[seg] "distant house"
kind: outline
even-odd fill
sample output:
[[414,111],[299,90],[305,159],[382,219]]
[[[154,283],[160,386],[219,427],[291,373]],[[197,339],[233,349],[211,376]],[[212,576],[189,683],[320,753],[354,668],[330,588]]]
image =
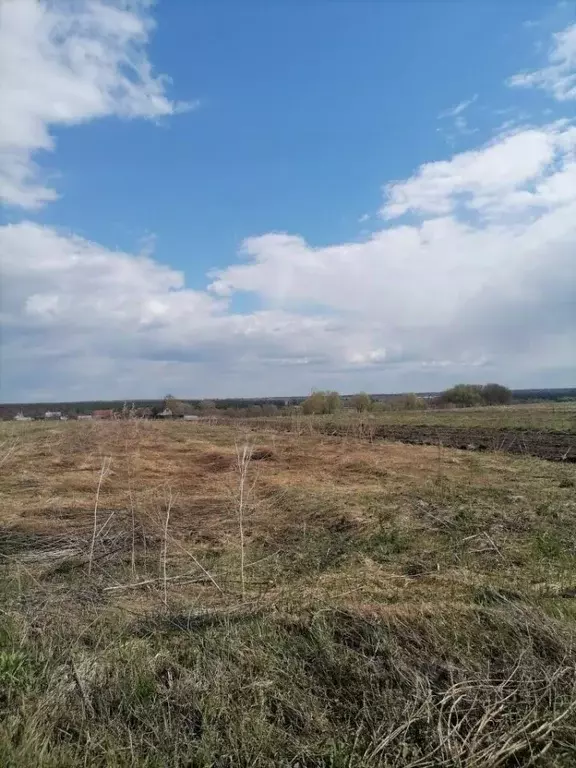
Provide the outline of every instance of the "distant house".
[[158,413],[158,417],[161,418],[171,418],[173,417],[173,413],[171,409],[169,408],[165,408],[162,412]]
[[59,411],[46,411],[44,415],[44,419],[49,420],[60,420],[62,417],[62,413]]
[[78,414],[77,419],[78,420],[92,420],[93,416],[90,414]]
[[21,410],[19,413],[18,413],[14,416],[14,420],[19,421],[31,421],[33,417],[27,416],[25,416]]
[[94,410],[92,413],[92,418],[96,420],[110,420],[114,418],[114,411],[111,409],[106,409],[104,410]]
[[197,415],[184,415],[183,418],[184,421],[199,421],[201,417]]

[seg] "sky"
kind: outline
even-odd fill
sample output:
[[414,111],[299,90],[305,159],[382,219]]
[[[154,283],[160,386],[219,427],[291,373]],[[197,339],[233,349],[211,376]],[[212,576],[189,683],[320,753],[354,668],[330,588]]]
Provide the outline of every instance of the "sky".
[[576,386],[576,2],[402,0],[159,0],[0,0],[0,400],[7,402],[151,398],[303,395],[315,388],[373,392],[436,391],[460,382],[500,382],[514,388]]

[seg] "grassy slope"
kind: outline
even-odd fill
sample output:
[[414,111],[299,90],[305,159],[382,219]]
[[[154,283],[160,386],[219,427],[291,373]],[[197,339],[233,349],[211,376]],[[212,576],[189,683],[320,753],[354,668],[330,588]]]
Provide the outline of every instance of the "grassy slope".
[[[575,640],[572,589],[576,584],[575,467],[522,458],[288,434],[258,433],[244,488],[245,569],[242,575],[238,518],[240,484],[235,444],[242,446],[247,436],[230,428],[183,424],[68,424],[3,424],[0,549],[3,571],[0,640],[0,764],[8,766],[144,765],[151,766],[347,766],[528,765],[544,749],[541,765],[570,766],[576,761],[574,696]],[[101,478],[91,570],[88,576],[97,486],[109,458],[109,471]]]

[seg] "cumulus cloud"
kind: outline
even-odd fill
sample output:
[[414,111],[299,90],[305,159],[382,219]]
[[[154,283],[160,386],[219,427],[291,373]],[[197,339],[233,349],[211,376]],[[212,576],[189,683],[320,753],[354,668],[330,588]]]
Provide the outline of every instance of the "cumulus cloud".
[[494,365],[501,371],[536,371],[544,359],[571,368],[576,360],[566,352],[576,343],[576,266],[573,259],[576,246],[576,132],[572,125],[560,123],[504,135],[476,151],[457,154],[448,161],[425,165],[410,179],[387,186],[384,213],[389,219],[411,212],[418,217],[415,222],[388,224],[365,241],[313,248],[300,237],[279,233],[246,239],[241,254],[244,260],[219,272],[210,289],[218,296],[230,295],[237,291],[251,291],[278,307],[315,306],[344,317],[351,327],[357,321],[374,329],[375,346],[388,352],[385,356],[364,356],[375,364],[398,362],[434,365],[436,360],[456,366]]
[[48,2],[44,0],[8,0],[0,4],[0,101],[2,117],[0,121],[0,201],[29,209],[37,208],[57,197],[56,191],[42,182],[33,156],[40,151],[53,151],[55,144],[51,129],[58,126],[68,126],[111,115],[127,118],[157,119],[187,107],[170,101],[165,94],[166,78],[154,74],[146,53],[146,45],[153,26],[146,0],[136,0],[130,4],[91,0]]
[[[297,234],[271,233],[245,239],[237,262],[213,274],[206,291],[187,289],[183,274],[160,263],[151,256],[115,252],[70,234],[29,222],[0,227],[3,288],[4,359],[16,370],[25,371],[31,362],[69,376],[63,390],[84,381],[92,394],[96,383],[106,394],[150,393],[144,386],[183,385],[186,392],[220,394],[304,391],[327,382],[342,389],[412,387],[433,388],[459,378],[478,380],[501,378],[511,383],[534,382],[539,371],[567,377],[575,362],[576,334],[576,183],[576,132],[570,124],[555,124],[503,137],[472,153],[460,153],[446,162],[435,199],[430,185],[423,194],[418,180],[431,177],[426,165],[404,183],[404,204],[418,216],[408,223],[390,221],[366,240],[316,247]],[[241,313],[232,310],[236,295],[251,294],[262,309]],[[539,149],[521,167],[518,146]],[[499,175],[494,155],[506,166]]]
[[525,72],[517,74],[510,78],[509,84],[514,87],[534,87],[542,89],[561,102],[576,100],[576,23],[553,35],[553,43],[548,54],[548,64],[542,68],[531,72]]
[[358,326],[347,330],[339,319],[293,313],[280,308],[242,314],[232,313],[228,301],[205,291],[186,289],[182,273],[160,264],[150,257],[112,251],[78,237],[28,222],[0,227],[0,244],[4,292],[0,319],[4,330],[4,357],[6,364],[17,365],[28,359],[60,367],[70,360],[115,360],[121,365],[130,359],[135,363],[201,363],[219,368],[240,366],[248,375],[260,366],[331,366],[362,361],[373,353],[366,330]]
[[560,122],[539,128],[522,129],[508,135],[500,136],[479,149],[458,154],[449,160],[429,163],[422,166],[414,176],[407,180],[389,184],[385,189],[386,200],[381,212],[385,218],[392,219],[411,211],[420,214],[448,214],[460,206],[482,213],[489,210],[500,210],[514,200],[516,195],[529,189],[532,183],[540,183],[550,178],[549,170],[555,162],[563,169],[573,159],[576,146],[576,130],[571,126]]

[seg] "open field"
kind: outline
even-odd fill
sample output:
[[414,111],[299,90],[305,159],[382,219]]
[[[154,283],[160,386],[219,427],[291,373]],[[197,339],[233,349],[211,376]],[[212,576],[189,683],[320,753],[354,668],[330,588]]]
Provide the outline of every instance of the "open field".
[[468,408],[436,409],[429,409],[422,411],[385,411],[377,417],[382,424],[405,424],[434,426],[473,427],[504,429],[526,429],[560,431],[576,431],[576,402],[567,402],[563,403],[536,403],[501,406],[488,406]]
[[[569,431],[576,432],[576,401],[563,403],[539,403],[502,406],[484,406],[480,407],[412,410],[385,410],[363,416],[379,425],[477,428],[506,430],[511,429],[528,429],[542,431]],[[350,408],[337,414],[337,418],[341,421],[355,422],[360,416]],[[315,416],[313,420],[328,420],[335,417]]]
[[397,441],[417,445],[436,445],[474,451],[495,451],[533,456],[554,461],[576,462],[576,403],[567,403],[560,406],[555,404],[490,407],[440,410],[388,411],[373,413],[357,413],[349,409],[332,415],[316,416],[295,415],[291,418],[259,419],[246,419],[246,426],[269,427],[296,433],[321,434],[377,440]]
[[2,572],[0,647],[0,765],[4,766],[358,766],[572,766],[576,761],[576,465],[498,453],[457,451],[439,445],[419,446],[302,431],[283,432],[265,426],[130,422],[5,423],[0,426],[0,565]]
[[417,445],[433,445],[471,451],[488,451],[533,456],[543,459],[571,463],[576,462],[576,433],[569,431],[562,432],[547,430],[519,429],[500,429],[496,428],[382,424],[375,420],[359,419],[354,420],[337,418],[328,419],[282,420],[255,421],[247,420],[246,427],[258,428],[266,427],[298,434],[305,433],[368,440],[372,442],[385,440]]

